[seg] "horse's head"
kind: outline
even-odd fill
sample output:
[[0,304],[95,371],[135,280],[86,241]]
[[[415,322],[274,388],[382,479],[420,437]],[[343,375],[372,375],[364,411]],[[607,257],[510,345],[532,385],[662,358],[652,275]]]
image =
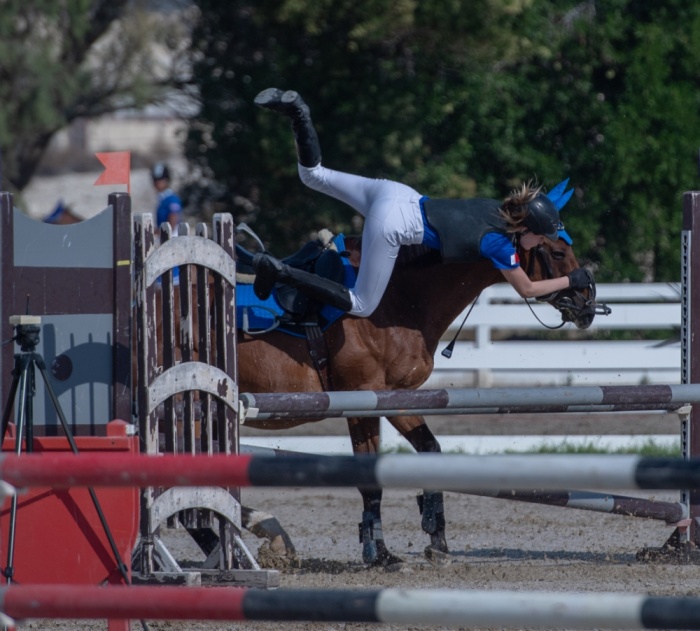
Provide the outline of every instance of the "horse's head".
[[[567,275],[580,266],[572,250],[572,240],[560,221],[558,233],[559,239],[555,242],[545,239],[545,243],[528,251],[521,251],[520,256],[523,268],[532,280],[550,279]],[[563,322],[571,322],[581,329],[588,328],[596,315],[608,315],[610,311],[606,304],[596,303],[596,287],[594,278],[591,272],[588,287],[582,290],[578,290],[570,288],[538,297],[538,300],[548,302],[561,313]],[[565,191],[568,179],[559,184],[547,194],[558,210],[564,206],[573,193],[573,189]]]
[[[588,328],[596,315],[609,315],[610,309],[604,304],[596,302],[596,287],[594,278],[591,273],[589,286],[581,291],[570,288],[538,297],[537,300],[547,302],[557,309],[561,313],[563,322],[571,322],[581,329]],[[570,244],[561,237],[556,243],[548,242],[533,249],[522,253],[521,259],[524,268],[529,277],[534,280],[553,278],[567,275],[579,266]]]

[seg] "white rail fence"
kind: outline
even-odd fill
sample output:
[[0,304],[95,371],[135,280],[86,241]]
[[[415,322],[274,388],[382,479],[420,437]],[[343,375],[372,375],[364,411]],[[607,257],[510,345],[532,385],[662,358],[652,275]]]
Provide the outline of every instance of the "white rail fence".
[[[602,384],[631,385],[643,383],[679,383],[681,360],[679,331],[681,316],[679,283],[639,283],[635,284],[604,284],[598,286],[598,301],[607,303],[613,311],[607,316],[597,316],[588,331],[579,332],[572,324],[566,324],[559,332],[564,331],[571,339],[524,339],[548,332],[538,321],[525,303],[508,284],[495,285],[483,292],[468,319],[460,337],[467,335],[470,339],[457,342],[451,358],[442,357],[441,351],[453,337],[467,310],[451,326],[435,357],[435,370],[425,387],[492,387],[554,385],[595,385]],[[653,331],[656,339],[615,341],[593,338],[607,331],[630,331],[633,335]],[[556,327],[560,322],[559,315],[550,305],[530,301],[533,312],[547,325]]]

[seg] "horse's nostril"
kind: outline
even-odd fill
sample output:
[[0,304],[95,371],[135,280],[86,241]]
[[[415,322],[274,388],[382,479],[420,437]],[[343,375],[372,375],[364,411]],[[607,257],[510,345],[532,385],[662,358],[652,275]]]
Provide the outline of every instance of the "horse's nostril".
[[595,317],[591,315],[591,316],[584,318],[583,321],[578,324],[578,328],[584,330],[590,327]]

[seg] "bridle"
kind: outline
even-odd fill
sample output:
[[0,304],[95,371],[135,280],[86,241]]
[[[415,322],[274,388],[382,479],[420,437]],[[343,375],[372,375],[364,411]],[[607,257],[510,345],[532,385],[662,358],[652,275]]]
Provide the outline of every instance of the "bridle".
[[[567,322],[575,322],[588,316],[593,317],[597,315],[609,315],[612,311],[605,303],[596,303],[596,286],[592,275],[589,275],[590,281],[587,287],[588,297],[582,292],[586,290],[571,289],[561,290],[537,297],[536,301],[549,303],[562,314],[562,322],[557,326],[547,325],[538,318],[528,301],[526,302],[536,319],[545,327],[551,329],[557,329],[561,327]],[[526,272],[530,278],[534,274],[536,259],[540,263],[545,280],[557,277],[554,272],[550,255],[543,246],[539,245],[531,251]]]

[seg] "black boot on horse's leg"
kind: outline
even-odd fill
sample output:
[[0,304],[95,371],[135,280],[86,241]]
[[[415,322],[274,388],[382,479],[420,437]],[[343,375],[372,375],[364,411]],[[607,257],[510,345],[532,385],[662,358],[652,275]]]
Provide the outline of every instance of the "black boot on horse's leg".
[[296,288],[312,298],[335,307],[344,311],[350,311],[352,307],[352,301],[348,289],[341,284],[314,274],[293,268],[267,254],[257,254],[253,257],[252,266],[256,273],[254,284],[254,292],[259,299],[264,300],[268,298],[275,283],[280,282]]
[[[443,493],[439,491],[425,491],[416,497],[422,518],[421,524],[423,531],[430,535],[431,541],[430,545],[425,548],[424,553],[427,560],[432,564],[437,566],[448,565],[451,561],[445,535],[446,523],[445,519]],[[417,452],[438,453],[442,452],[439,443],[427,425],[423,422],[422,417],[414,417],[422,423],[403,434]]]
[[377,547],[375,539],[375,533],[382,537],[381,521],[377,521],[378,528],[375,530],[375,519],[372,511],[363,511],[362,516],[362,521],[358,524],[359,534],[359,541],[362,546],[362,558],[365,563],[372,564],[377,563]]
[[311,119],[309,107],[305,104],[300,95],[294,91],[285,91],[275,88],[268,88],[258,94],[254,100],[256,105],[282,114],[290,118],[296,142],[298,160],[301,165],[309,168],[317,166],[321,161],[321,154],[319,141]]
[[364,562],[374,566],[378,566],[397,571],[403,567],[403,560],[389,552],[384,540],[381,519],[381,505],[382,491],[359,488],[360,492],[363,498],[364,509],[362,515],[362,522],[358,524],[359,530],[359,540],[362,545],[362,557]]
[[423,531],[430,535],[432,543],[423,550],[426,558],[432,565],[449,565],[451,561],[447,546],[445,535],[446,521],[445,523],[443,492],[425,491],[417,497],[419,509],[422,516],[421,524]]

